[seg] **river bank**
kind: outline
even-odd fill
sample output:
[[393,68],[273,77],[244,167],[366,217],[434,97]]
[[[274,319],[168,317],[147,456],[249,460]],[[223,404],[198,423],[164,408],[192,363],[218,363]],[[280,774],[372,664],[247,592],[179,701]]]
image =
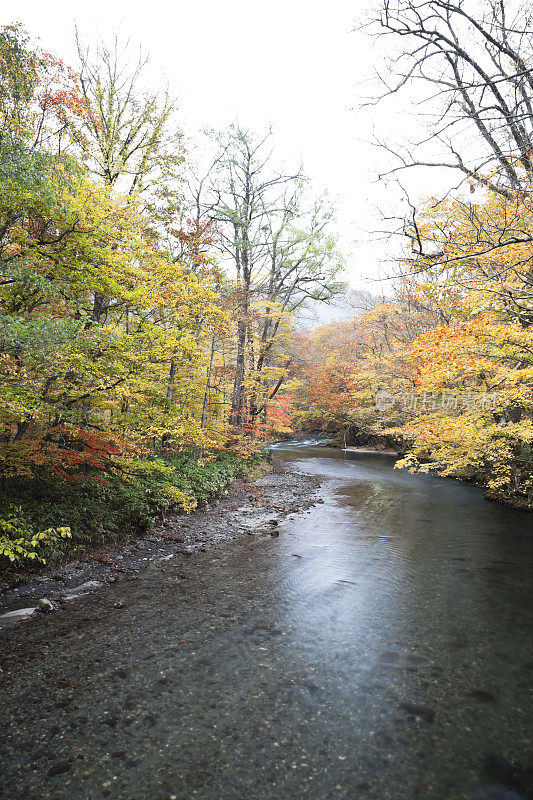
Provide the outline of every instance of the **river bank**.
[[[230,540],[245,536],[277,536],[277,524],[288,516],[308,509],[316,500],[315,494],[320,482],[317,478],[298,474],[277,464],[265,475],[254,481],[239,481],[227,490],[223,498],[215,501],[209,509],[200,509],[188,515],[174,515],[154,527],[145,535],[133,541],[100,547],[85,552],[81,558],[71,558],[36,571],[25,583],[13,586],[5,586],[0,593],[0,628],[9,627],[37,613],[39,599],[49,599],[54,611],[64,611],[77,598],[101,589],[106,585],[138,579],[146,568],[154,563],[172,561],[177,565],[195,553],[218,547]],[[2,616],[20,610],[20,615]]]

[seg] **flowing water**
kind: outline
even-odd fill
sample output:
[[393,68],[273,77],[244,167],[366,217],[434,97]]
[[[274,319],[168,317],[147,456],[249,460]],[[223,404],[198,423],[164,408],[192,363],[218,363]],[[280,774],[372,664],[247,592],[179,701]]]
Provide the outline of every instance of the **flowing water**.
[[40,778],[11,797],[100,798],[135,800],[282,800],[352,798],[359,800],[518,800],[532,793],[531,722],[533,516],[485,501],[477,488],[441,478],[413,475],[393,469],[394,459],[386,454],[343,452],[307,443],[275,445],[273,458],[323,479],[318,505],[281,523],[279,538],[251,537],[227,545],[214,557],[202,553],[191,557],[187,592],[177,597],[177,582],[155,570],[129,589],[128,607],[139,609],[117,624],[87,614],[62,642],[62,678],[76,682],[92,648],[101,658],[87,679],[87,699],[73,698],[78,715],[65,713],[73,749],[79,748],[84,766],[69,771],[39,795]]

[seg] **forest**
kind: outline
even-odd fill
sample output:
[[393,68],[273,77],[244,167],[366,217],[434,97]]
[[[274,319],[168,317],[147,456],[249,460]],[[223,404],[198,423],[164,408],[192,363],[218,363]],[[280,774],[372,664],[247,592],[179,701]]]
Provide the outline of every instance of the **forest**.
[[[316,194],[302,167],[288,169],[277,159],[273,132],[256,133],[236,125],[204,135],[201,169],[187,151],[171,91],[151,91],[144,82],[144,61],[125,63],[117,43],[90,48],[78,38],[79,63],[75,68],[39,46],[21,25],[4,26],[0,34],[0,481],[0,554],[4,569],[148,528],[165,511],[189,512],[220,494],[235,476],[248,473],[264,456],[264,443],[307,431],[324,433],[345,446],[370,441],[401,453],[396,466],[482,484],[488,498],[526,509],[533,507],[533,277],[532,256],[533,86],[524,36],[502,19],[496,2],[484,27],[457,5],[435,1],[437,23],[413,13],[409,2],[386,9],[371,22],[378,37],[409,35],[416,44],[395,56],[386,93],[397,91],[419,72],[442,102],[429,138],[450,150],[437,164],[459,172],[457,189],[415,205],[406,197],[408,211],[390,230],[405,243],[384,291],[349,291],[343,276],[346,259],[339,244],[334,207],[327,195]],[[309,303],[328,303],[346,297],[353,308],[351,318],[303,329],[300,315]],[[393,173],[436,158],[412,151],[396,152]],[[447,134],[473,130],[478,146],[464,151]],[[429,61],[440,66],[429,78],[423,68]],[[470,54],[482,41],[482,61]]]

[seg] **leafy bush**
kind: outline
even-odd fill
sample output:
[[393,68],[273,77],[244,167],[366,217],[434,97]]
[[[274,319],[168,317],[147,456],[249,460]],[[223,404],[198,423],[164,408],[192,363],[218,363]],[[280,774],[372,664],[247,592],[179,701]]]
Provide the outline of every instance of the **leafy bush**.
[[[90,544],[113,540],[149,529],[160,515],[170,511],[187,513],[219,496],[228,484],[238,477],[245,477],[264,458],[264,454],[255,454],[245,461],[229,453],[220,453],[209,462],[199,461],[186,454],[181,454],[150,459],[120,462],[120,470],[97,480],[91,475],[72,481],[55,480],[49,482],[13,481],[0,496],[0,557],[0,562],[13,560],[9,556],[43,560],[37,553],[37,544],[48,554],[63,555],[67,548],[80,549]],[[25,556],[14,548],[18,547],[36,554]],[[14,510],[15,500],[19,507]]]
[[17,562],[25,560],[36,560],[46,564],[45,558],[38,552],[41,547],[50,547],[61,538],[71,538],[70,528],[66,527],[49,528],[42,531],[36,532],[23,516],[22,508],[13,506],[0,521],[0,556],[12,562]]

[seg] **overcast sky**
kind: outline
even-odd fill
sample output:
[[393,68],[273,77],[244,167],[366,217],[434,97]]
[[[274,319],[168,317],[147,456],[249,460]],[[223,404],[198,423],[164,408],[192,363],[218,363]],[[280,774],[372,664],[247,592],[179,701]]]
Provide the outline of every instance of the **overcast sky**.
[[178,98],[182,128],[193,138],[206,127],[221,127],[236,119],[243,126],[258,130],[273,125],[277,156],[288,165],[302,161],[318,192],[326,187],[338,203],[339,234],[348,259],[347,278],[353,286],[379,292],[375,279],[386,273],[385,246],[371,243],[380,221],[375,206],[395,208],[394,191],[374,182],[381,153],[367,143],[375,127],[383,138],[412,131],[416,123],[404,101],[362,113],[357,109],[368,89],[361,83],[382,60],[381,45],[355,29],[371,0],[330,0],[318,3],[311,0],[271,0],[267,4],[251,0],[204,0],[200,2],[132,2],[124,0],[94,0],[80,4],[58,0],[25,0],[16,10],[2,16],[2,24],[21,20],[32,35],[40,37],[40,45],[75,65],[74,32],[75,22],[85,40],[108,39],[116,32],[150,53],[153,81],[167,81]]

